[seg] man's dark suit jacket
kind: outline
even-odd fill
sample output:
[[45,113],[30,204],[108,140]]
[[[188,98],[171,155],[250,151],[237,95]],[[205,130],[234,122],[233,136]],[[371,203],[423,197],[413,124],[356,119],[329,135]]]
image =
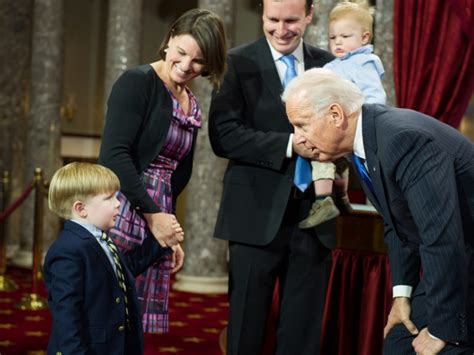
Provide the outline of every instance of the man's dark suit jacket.
[[[467,270],[473,269],[474,221],[474,144],[453,128],[433,118],[411,110],[391,108],[381,105],[364,105],[362,113],[362,128],[367,167],[372,180],[376,197],[365,187],[366,193],[383,217],[385,224],[385,239],[388,247],[394,285],[406,285],[417,286],[420,279],[421,264],[423,271],[423,287],[419,292],[426,292],[429,331],[437,337],[454,342],[467,341],[467,322],[472,322],[473,314],[466,315],[469,301],[472,305],[474,275]],[[469,281],[471,290],[467,291]]]
[[[286,152],[290,134],[294,131],[288,120],[281,98],[283,90],[267,40],[263,37],[255,42],[230,50],[228,60],[228,72],[220,90],[214,93],[209,116],[209,134],[212,148],[217,155],[230,160],[224,179],[223,193],[215,231],[215,237],[231,241],[256,245],[266,245],[273,240],[280,226],[288,202],[295,169],[295,159],[286,159]],[[320,67],[334,58],[328,52],[304,44],[305,68]],[[332,247],[336,241],[333,227],[326,231],[322,229],[318,231],[318,236],[326,246]]]
[[140,311],[136,298],[134,277],[141,273],[158,259],[163,252],[157,241],[151,237],[144,240],[142,245],[121,256],[127,287],[131,329],[126,336],[124,328],[126,323],[123,291],[119,286],[115,273],[108,258],[94,236],[76,222],[66,221],[63,230],[47,252],[44,265],[45,284],[48,290],[48,300],[53,319],[52,329],[48,347],[48,354],[55,354],[59,351],[63,354],[124,354],[125,336],[130,348],[134,348],[135,354],[143,354],[144,345]]

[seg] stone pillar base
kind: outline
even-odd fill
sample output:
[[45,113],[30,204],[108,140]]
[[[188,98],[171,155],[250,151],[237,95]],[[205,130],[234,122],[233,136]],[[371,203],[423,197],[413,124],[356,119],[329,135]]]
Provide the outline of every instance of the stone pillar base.
[[11,264],[15,266],[26,268],[31,268],[32,266],[32,251],[25,250],[19,249],[11,259]]
[[193,276],[178,274],[176,276],[176,280],[172,286],[172,289],[179,291],[196,293],[207,294],[213,294],[228,293],[228,277],[207,277]]
[[[18,267],[27,268],[32,268],[33,260],[32,255],[32,251],[23,250],[19,249],[11,258],[9,262],[13,265]],[[43,251],[41,261],[41,265],[45,264],[44,263],[44,260],[46,253],[44,252]]]
[[19,249],[19,244],[12,244],[6,246],[6,256],[7,260],[9,260],[13,259],[16,254],[18,253]]

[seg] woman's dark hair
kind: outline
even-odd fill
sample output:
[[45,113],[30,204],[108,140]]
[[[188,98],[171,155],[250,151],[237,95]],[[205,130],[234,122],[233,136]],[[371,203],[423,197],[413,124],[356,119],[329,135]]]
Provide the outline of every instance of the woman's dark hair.
[[208,76],[209,80],[216,89],[219,87],[227,68],[226,61],[227,49],[225,31],[224,25],[222,19],[216,14],[208,10],[202,9],[192,9],[180,16],[172,25],[160,46],[158,53],[160,59],[165,60],[166,56],[166,51],[170,38],[183,35],[190,35],[197,43],[203,55],[204,63],[204,67],[203,76]]

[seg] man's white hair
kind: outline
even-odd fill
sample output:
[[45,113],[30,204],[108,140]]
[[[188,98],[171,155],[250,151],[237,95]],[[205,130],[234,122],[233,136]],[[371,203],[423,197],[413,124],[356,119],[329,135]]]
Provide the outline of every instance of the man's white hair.
[[322,68],[313,68],[292,80],[286,88],[283,94],[282,98],[284,102],[295,99],[299,102],[312,108],[317,117],[321,117],[327,113],[330,105],[337,102],[342,108],[345,115],[350,115],[360,110],[364,101],[363,95],[360,89],[350,81],[343,78],[331,70]]

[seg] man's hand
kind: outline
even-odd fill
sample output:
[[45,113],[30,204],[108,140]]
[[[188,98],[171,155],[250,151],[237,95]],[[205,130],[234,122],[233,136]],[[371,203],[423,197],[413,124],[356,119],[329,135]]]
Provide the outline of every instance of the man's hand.
[[171,267],[172,267],[171,273],[174,273],[178,271],[182,268],[184,261],[184,257],[185,255],[183,250],[180,244],[178,244],[174,246],[173,245],[172,250],[173,250]]
[[436,339],[429,335],[427,328],[423,328],[417,337],[413,340],[412,345],[417,355],[435,355],[439,353],[446,345],[445,341],[438,339]]
[[155,238],[159,243],[163,247],[171,247],[178,244],[184,240],[184,232],[182,228],[174,215],[160,212],[151,214],[149,213],[143,214],[146,220],[149,228]]
[[300,156],[307,158],[311,160],[317,160],[319,156],[319,150],[315,148],[307,148],[304,143],[306,141],[304,137],[295,134],[293,137],[292,146],[293,144],[293,151]]
[[393,301],[392,307],[388,318],[387,323],[384,329],[384,339],[395,325],[402,323],[407,329],[410,333],[414,335],[418,334],[418,331],[414,323],[410,320],[411,308],[410,302],[409,298],[405,297],[396,297]]

